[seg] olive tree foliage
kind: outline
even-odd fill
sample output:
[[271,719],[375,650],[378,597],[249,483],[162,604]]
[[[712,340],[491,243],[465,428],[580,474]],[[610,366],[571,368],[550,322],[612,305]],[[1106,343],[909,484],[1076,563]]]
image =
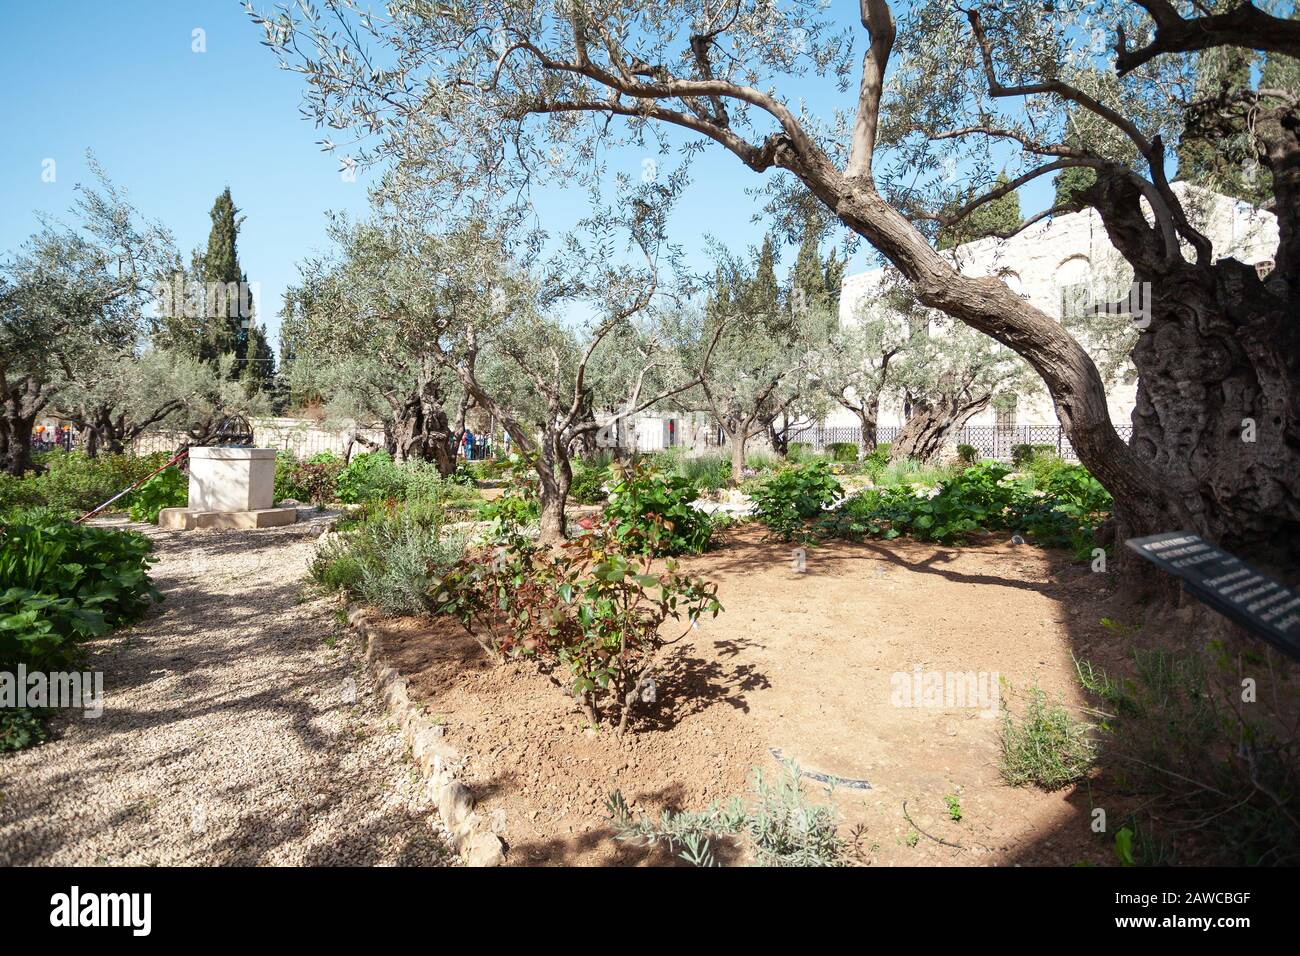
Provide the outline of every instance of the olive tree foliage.
[[684,410],[707,412],[723,431],[731,454],[733,483],[742,478],[748,443],[758,435],[770,434],[779,419],[797,419],[812,391],[810,351],[828,325],[825,304],[783,302],[770,264],[771,242],[767,241],[747,259],[714,242],[715,275],[712,287],[675,315],[675,338],[683,364],[694,371],[700,386],[678,397],[673,404]]
[[[720,147],[791,196],[811,196],[903,273],[921,301],[1014,349],[1044,381],[1073,447],[1115,498],[1121,528],[1132,533],[1191,526],[1230,546],[1259,547],[1300,523],[1300,445],[1295,383],[1300,145],[1295,89],[1251,86],[1215,90],[1209,114],[1249,113],[1257,159],[1271,174],[1281,236],[1274,272],[1265,280],[1233,259],[1217,259],[1211,241],[1191,222],[1170,184],[1169,149],[1190,109],[1200,52],[1235,47],[1287,58],[1300,54],[1300,23],[1285,17],[1291,6],[1230,3],[1224,13],[1172,0],[988,0],[961,6],[942,0],[912,3],[899,24],[886,0],[860,0],[861,29],[841,29],[818,3],[667,2],[657,3],[393,1],[381,16],[347,0],[329,2],[253,14],[285,65],[307,76],[306,110],[360,162],[393,161],[409,174],[507,197],[541,176],[596,176],[608,147],[622,141],[643,145],[672,128],[694,135],[687,148]],[[1132,444],[1122,442],[1108,418],[1103,380],[1085,349],[1058,322],[994,278],[962,275],[934,248],[934,234],[1031,180],[1076,167],[1092,169],[1096,180],[1071,198],[1098,211],[1112,241],[1152,290],[1155,316],[1133,350],[1140,381]],[[813,116],[790,85],[810,75],[831,83],[845,96],[842,110]],[[1243,418],[1256,422],[1255,442],[1241,442]],[[1006,169],[1006,186],[993,185],[990,169]],[[953,208],[970,184],[983,188]],[[1000,163],[969,162],[992,152]]]
[[1028,366],[1006,347],[935,310],[919,309],[912,321],[913,334],[892,363],[890,385],[901,395],[908,418],[890,447],[890,460],[913,459],[923,461],[935,461],[956,439],[956,434],[973,415],[1005,403],[1013,406],[1019,399],[1029,397],[1040,387]]
[[57,381],[53,406],[78,429],[84,450],[92,457],[101,452],[123,454],[135,439],[150,430],[180,431],[201,437],[207,431],[205,423],[226,411],[252,412],[252,407],[237,389],[225,389],[213,369],[181,351],[148,346],[138,353],[124,350],[100,353],[81,376]]
[[[151,326],[147,311],[155,278],[163,274],[171,257],[171,236],[160,224],[144,221],[91,156],[89,161],[98,186],[78,186],[73,208],[74,224],[45,219],[40,230],[0,265],[0,468],[17,475],[31,468],[30,443],[35,419],[54,404],[61,389],[99,398],[99,413],[121,414],[120,396],[105,410],[102,405],[135,357]],[[165,399],[154,411],[167,408]]]
[[[368,355],[386,372],[400,365],[426,383],[440,383],[449,374],[465,396],[500,425],[538,474],[544,539],[553,540],[565,534],[564,512],[572,477],[572,455],[583,438],[691,387],[697,380],[675,372],[655,348],[634,373],[605,355],[657,321],[658,261],[654,231],[630,204],[632,219],[623,224],[602,215],[583,224],[592,244],[585,246],[573,235],[561,237],[543,258],[543,239],[469,219],[429,229],[429,217],[411,207],[382,207],[365,223],[338,220],[332,231],[338,250],[303,265],[301,291],[295,294],[300,318],[299,349],[334,349],[340,357]],[[632,253],[644,256],[644,266],[621,254],[613,235],[625,223],[633,236]],[[617,409],[602,421],[592,414],[598,394]],[[627,391],[613,402],[611,387],[619,381]],[[565,306],[582,304],[585,316],[575,317]]]
[[[398,461],[419,460],[433,462],[444,477],[455,471],[457,451],[472,400],[451,371],[437,360],[424,336],[438,334],[436,329],[412,330],[418,316],[404,316],[405,321],[376,321],[376,314],[386,314],[385,294],[394,298],[391,307],[397,309],[405,290],[399,283],[414,280],[395,268],[374,276],[373,284],[367,283],[363,270],[389,256],[398,237],[378,223],[360,224],[336,216],[327,230],[343,258],[316,258],[302,263],[300,282],[286,290],[281,332],[294,356],[288,372],[292,391],[324,398],[328,414],[366,424],[377,421],[383,425],[385,449]],[[352,312],[362,300],[368,308]],[[358,430],[353,438],[367,444]]]
[[863,299],[854,310],[848,321],[834,331],[830,338],[811,356],[817,387],[837,403],[858,417],[862,436],[860,454],[866,455],[876,447],[881,399],[894,390],[902,354],[911,347],[919,346],[923,331],[887,294]]

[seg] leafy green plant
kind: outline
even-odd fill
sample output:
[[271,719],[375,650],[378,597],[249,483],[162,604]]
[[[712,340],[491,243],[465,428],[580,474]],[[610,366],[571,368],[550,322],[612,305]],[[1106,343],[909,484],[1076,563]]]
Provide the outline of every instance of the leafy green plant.
[[833,442],[825,446],[832,461],[839,462],[856,462],[859,452],[859,444],[851,442]]
[[978,457],[978,449],[971,445],[962,443],[957,445],[956,450],[957,457],[959,461],[968,466],[976,464]]
[[1049,702],[1045,693],[1036,686],[1030,689],[1023,716],[1018,720],[1003,712],[1001,774],[1010,785],[1019,786],[1031,783],[1045,790],[1056,790],[1082,779],[1095,760],[1095,750],[1090,736],[1091,726],[1074,718],[1064,706]]
[[708,548],[714,528],[708,515],[692,506],[699,494],[690,480],[678,474],[666,474],[641,463],[628,464],[616,463],[611,466],[612,479],[609,488],[609,500],[603,516],[612,523],[614,537],[626,548],[663,556],[702,552]]
[[23,664],[33,670],[61,670],[76,661],[80,642],[139,617],[160,596],[147,575],[151,545],[147,538],[135,533],[47,519],[35,524],[9,523],[0,528],[0,631],[0,668]]
[[517,535],[488,554],[470,554],[443,575],[432,592],[435,609],[453,616],[494,656],[531,656],[566,669],[572,676],[570,691],[581,703],[594,727],[607,714],[623,735],[636,705],[656,701],[657,689],[652,676],[658,653],[669,642],[661,631],[668,621],[685,621],[688,629],[703,615],[720,613],[714,585],[678,572],[672,560],[656,572],[646,548],[633,545],[630,534],[619,535],[615,522],[604,522],[553,550]]
[[274,501],[278,503],[283,500],[288,499],[303,501],[309,500],[306,495],[294,482],[294,477],[299,464],[297,457],[292,451],[282,450],[276,453],[274,485]]
[[40,743],[49,737],[43,719],[44,715],[29,708],[0,708],[0,752],[20,750]]
[[342,460],[331,453],[323,453],[306,460],[295,467],[286,489],[292,493],[286,496],[300,501],[305,500],[321,508],[336,497],[337,480],[343,468]]
[[465,555],[465,541],[463,536],[447,532],[443,526],[441,508],[434,503],[374,503],[360,523],[320,549],[309,570],[310,579],[326,590],[342,590],[355,596],[368,605],[390,615],[409,615],[431,611],[429,589],[440,575]]
[[401,470],[386,450],[378,450],[357,455],[339,472],[336,482],[337,498],[344,503],[351,504],[372,500],[401,499],[405,493],[405,482]]
[[172,466],[150,478],[130,495],[128,512],[132,521],[156,523],[162,508],[184,507],[188,500],[188,476],[176,466]]
[[169,456],[163,453],[144,456],[102,454],[92,459],[81,451],[54,451],[33,456],[38,471],[22,480],[29,486],[23,494],[24,504],[45,505],[65,513],[80,514],[100,504],[139,481],[164,464]]
[[827,530],[845,536],[867,535],[889,539],[906,533],[921,540],[946,543],[962,539],[979,530],[1005,529],[1031,537],[1040,545],[1051,547],[1071,546],[1079,557],[1091,552],[1093,529],[1107,517],[1111,500],[1094,478],[1078,465],[1057,470],[1045,489],[1035,487],[1032,477],[1013,477],[1004,465],[986,461],[939,480],[937,484],[907,484],[869,488],[847,500]]
[[715,454],[680,458],[676,463],[675,473],[686,479],[700,493],[717,491],[727,486],[731,478],[731,459]]
[[608,497],[604,486],[610,475],[605,467],[590,466],[584,463],[577,463],[574,468],[569,495],[571,499],[580,504],[596,505],[602,502]]
[[[1295,681],[1295,666],[1280,660],[1259,668],[1247,662],[1248,647],[1234,650],[1224,643],[1212,642],[1206,647],[1180,646],[1176,651],[1158,647],[1134,647],[1121,673],[1111,674],[1087,662],[1076,661],[1079,682],[1101,711],[1097,744],[1102,772],[1123,787],[1146,795],[1160,810],[1144,825],[1136,816],[1127,823],[1133,829],[1132,854],[1137,865],[1172,861],[1176,855],[1193,854],[1196,861],[1228,865],[1291,865],[1300,860],[1300,771],[1295,756],[1300,745],[1293,710],[1285,699],[1264,690],[1265,679],[1287,688]],[[1248,704],[1243,697],[1243,677],[1259,674],[1259,692]]]
[[613,791],[606,804],[617,839],[652,845],[662,843],[692,865],[711,866],[718,864],[712,843],[719,838],[737,838],[754,865],[810,867],[849,865],[846,841],[838,833],[835,808],[830,804],[811,804],[804,795],[799,767],[788,761],[776,783],[770,782],[759,769],[754,770],[749,801],[736,796],[725,805],[713,804],[703,811],[663,812],[657,820],[644,816],[634,817],[620,791]]
[[751,493],[755,517],[765,525],[775,537],[788,541],[800,535],[807,521],[820,516],[843,496],[843,489],[825,461],[813,461],[785,468],[759,482]]
[[963,816],[959,800],[955,794],[945,795],[943,799],[950,819],[955,822],[960,822]]

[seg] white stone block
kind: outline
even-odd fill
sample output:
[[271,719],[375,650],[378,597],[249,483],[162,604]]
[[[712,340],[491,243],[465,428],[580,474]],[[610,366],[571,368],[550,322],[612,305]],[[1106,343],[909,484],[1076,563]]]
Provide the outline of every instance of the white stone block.
[[269,509],[273,506],[276,453],[274,449],[234,447],[196,447],[189,450],[190,468],[188,508],[193,511],[218,512],[239,512]]

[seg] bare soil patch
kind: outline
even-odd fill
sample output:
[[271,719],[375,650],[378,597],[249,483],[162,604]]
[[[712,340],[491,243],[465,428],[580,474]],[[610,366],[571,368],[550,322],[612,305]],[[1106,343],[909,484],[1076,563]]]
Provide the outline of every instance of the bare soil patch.
[[[1065,555],[988,536],[960,548],[907,541],[823,544],[807,548],[805,572],[795,571],[791,545],[765,540],[761,529],[742,525],[710,553],[682,560],[685,568],[718,582],[724,614],[701,625],[665,656],[658,677],[658,703],[641,710],[635,731],[620,742],[609,728],[593,731],[556,682],[527,661],[495,665],[451,619],[386,621],[375,626],[387,657],[409,680],[414,697],[444,726],[448,741],[469,758],[463,777],[503,836],[511,864],[629,865],[671,862],[667,854],[612,840],[604,804],[609,791],[619,789],[636,812],[697,808],[745,792],[752,768],[778,773],[775,748],[807,771],[869,781],[871,789],[835,788],[844,834],[858,827],[861,860],[874,865],[1063,864],[1110,861],[1110,844],[1090,833],[1087,784],[1054,793],[1007,786],[998,774],[1000,718],[994,709],[966,706],[897,706],[895,674],[979,672],[1001,680],[1001,699],[1014,713],[1032,685],[1079,705],[1071,651],[1106,664],[1116,658],[1115,637],[1098,624],[1105,582]],[[951,820],[944,796],[956,796],[963,819]],[[809,779],[807,789],[824,800],[824,784]]]

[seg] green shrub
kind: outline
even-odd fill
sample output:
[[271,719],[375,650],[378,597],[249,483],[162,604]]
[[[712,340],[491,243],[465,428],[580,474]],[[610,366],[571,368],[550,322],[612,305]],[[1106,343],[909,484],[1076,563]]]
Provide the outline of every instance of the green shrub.
[[978,449],[971,445],[962,443],[957,445],[956,451],[958,460],[966,465],[974,465],[978,459]]
[[580,701],[594,727],[604,716],[616,721],[620,735],[625,731],[634,705],[655,701],[656,686],[651,675],[657,654],[668,638],[661,629],[669,620],[686,621],[688,627],[706,613],[717,615],[716,585],[678,573],[671,559],[660,570],[654,567],[653,542],[636,542],[634,532],[618,534],[614,522],[603,522],[555,550],[515,535],[492,553],[468,555],[437,582],[433,600],[440,611],[454,616],[491,655],[534,656],[549,668],[561,667],[573,676],[568,692]]
[[126,499],[129,503],[128,513],[132,521],[157,523],[160,511],[165,508],[182,507],[186,506],[188,499],[188,476],[175,466],[171,466],[146,481]]
[[405,482],[400,469],[386,450],[379,450],[354,456],[347,466],[339,473],[336,482],[337,500],[350,504],[371,500],[401,499],[405,494]]
[[857,461],[859,452],[859,444],[850,442],[834,442],[827,445],[827,451],[832,461],[845,463]]
[[575,464],[569,495],[576,503],[591,505],[602,503],[608,497],[604,486],[609,477],[606,467],[596,467],[579,462]]
[[38,493],[34,478],[22,478],[11,475],[5,472],[0,472],[0,515],[17,508],[26,508],[45,504]]
[[47,739],[48,733],[40,713],[26,707],[0,709],[0,753],[19,750],[39,743]]
[[1012,479],[1006,466],[987,461],[930,484],[895,484],[866,490],[847,500],[829,527],[837,534],[893,538],[905,533],[921,540],[945,543],[959,540],[978,530],[1007,530],[1031,537],[1041,546],[1074,548],[1077,557],[1091,551],[1093,529],[1106,517],[1111,499],[1091,475],[1078,465],[1060,468],[1046,488],[1034,488],[1033,478]]
[[66,452],[59,451],[39,454],[33,458],[41,472],[27,480],[31,485],[29,504],[43,504],[64,512],[80,514],[90,510],[144,478],[164,464],[169,456],[163,453],[137,457],[132,455],[100,455],[92,459],[80,451]]
[[754,472],[766,472],[775,471],[786,463],[781,457],[769,452],[753,452],[746,455],[745,467]]
[[[1176,651],[1160,648],[1134,648],[1123,676],[1113,676],[1083,661],[1075,661],[1079,682],[1104,714],[1097,737],[1101,766],[1124,787],[1150,796],[1146,804],[1156,806],[1143,856],[1189,853],[1194,861],[1226,865],[1294,865],[1300,858],[1300,768],[1295,757],[1300,738],[1286,694],[1272,691],[1294,686],[1295,666],[1285,661],[1252,660],[1252,649],[1232,649],[1217,640],[1204,647],[1182,641]],[[1260,674],[1257,699],[1242,706],[1243,674]]]
[[729,458],[721,455],[703,455],[683,458],[678,462],[676,473],[689,481],[698,492],[717,491],[727,486],[731,478],[731,463]]
[[511,455],[507,463],[511,479],[501,495],[482,506],[479,513],[480,519],[491,522],[489,537],[495,539],[509,537],[538,522],[540,518],[540,502],[538,492],[538,479],[532,468],[521,456]]
[[359,525],[319,551],[310,568],[310,579],[327,590],[344,590],[385,614],[406,615],[428,612],[431,608],[429,594],[430,584],[464,555],[464,538],[444,531],[440,507],[426,503],[394,504],[376,505]]
[[1012,464],[1019,468],[1028,464],[1034,458],[1034,451],[1033,446],[1027,443],[1020,443],[1012,446],[1011,451],[1011,456]]
[[1036,686],[1031,689],[1024,716],[1018,722],[1008,713],[1003,714],[1001,775],[1010,785],[1019,786],[1032,783],[1046,790],[1056,790],[1082,779],[1092,765],[1096,753],[1089,737],[1091,726],[1077,720],[1061,705],[1049,703],[1044,692]]
[[309,500],[305,492],[297,486],[294,480],[299,464],[297,457],[292,451],[280,450],[276,456],[274,486],[274,501],[278,502],[288,499],[303,501]]
[[787,467],[764,479],[755,486],[751,494],[754,506],[754,515],[776,536],[788,542],[800,534],[806,522],[821,515],[843,496],[843,490],[825,462],[817,461]]
[[342,459],[330,452],[324,452],[307,459],[296,466],[287,487],[292,492],[287,497],[301,501],[306,500],[320,508],[337,497],[337,480],[343,468]]
[[63,670],[77,659],[79,642],[137,618],[160,596],[147,575],[151,546],[148,539],[136,533],[46,519],[34,524],[9,523],[0,528],[0,668],[11,668],[21,663],[33,670]]
[[666,474],[643,464],[624,465],[616,462],[611,468],[612,477],[609,489],[609,499],[603,514],[613,523],[615,539],[634,551],[640,550],[659,555],[674,555],[703,552],[708,546],[712,535],[712,524],[708,515],[691,506],[699,494],[690,480],[678,474]]

